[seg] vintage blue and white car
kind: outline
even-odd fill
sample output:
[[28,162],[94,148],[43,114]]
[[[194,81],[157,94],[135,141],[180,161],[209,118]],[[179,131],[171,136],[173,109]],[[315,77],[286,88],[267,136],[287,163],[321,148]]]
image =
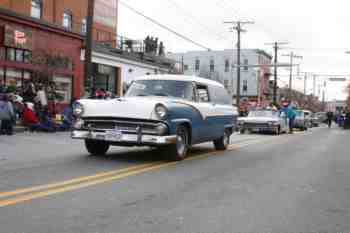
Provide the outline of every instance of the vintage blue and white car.
[[149,75],[135,79],[124,97],[107,100],[82,99],[76,102],[73,112],[77,118],[71,135],[73,139],[83,139],[89,153],[93,155],[102,155],[106,153],[111,145],[122,146],[153,146],[158,147],[173,160],[181,160],[185,158],[190,147],[195,144],[212,141],[217,150],[226,150],[230,142],[230,137],[235,128],[238,115],[237,107],[232,106],[231,99],[223,85],[217,82],[193,76],[175,75]]

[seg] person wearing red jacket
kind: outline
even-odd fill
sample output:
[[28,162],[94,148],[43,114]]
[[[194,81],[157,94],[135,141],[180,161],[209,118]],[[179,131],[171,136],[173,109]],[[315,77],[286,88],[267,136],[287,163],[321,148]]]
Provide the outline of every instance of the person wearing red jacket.
[[33,110],[26,104],[24,110],[22,118],[23,116],[23,124],[29,127],[33,126],[31,125],[39,124],[39,121]]
[[25,107],[22,118],[23,124],[28,127],[31,132],[36,131],[54,132],[55,130],[51,126],[40,122],[38,118],[32,108],[33,108],[33,106],[27,103],[25,106]]

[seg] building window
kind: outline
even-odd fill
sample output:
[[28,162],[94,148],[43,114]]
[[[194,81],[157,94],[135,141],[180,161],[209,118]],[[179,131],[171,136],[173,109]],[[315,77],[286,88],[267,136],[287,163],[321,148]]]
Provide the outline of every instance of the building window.
[[229,67],[229,61],[227,58],[225,61],[225,72],[229,72],[230,68]]
[[243,92],[247,92],[248,90],[248,81],[247,80],[243,80]]
[[189,66],[185,64],[184,66],[184,70],[187,71],[189,68]]
[[67,28],[68,29],[72,29],[72,22],[73,16],[71,12],[69,11],[65,11],[63,14],[63,27]]
[[198,59],[196,59],[195,64],[195,71],[199,71],[200,67],[200,60]]
[[244,71],[248,71],[248,59],[244,59]]
[[214,60],[212,58],[210,61],[210,72],[214,72],[215,68]]
[[41,19],[42,15],[42,1],[40,0],[32,0],[31,3],[31,17],[39,19]]
[[228,89],[229,83],[229,81],[228,80],[224,80],[224,86],[227,90]]
[[81,33],[85,35],[87,32],[87,21],[85,17],[84,19],[82,19],[81,29]]

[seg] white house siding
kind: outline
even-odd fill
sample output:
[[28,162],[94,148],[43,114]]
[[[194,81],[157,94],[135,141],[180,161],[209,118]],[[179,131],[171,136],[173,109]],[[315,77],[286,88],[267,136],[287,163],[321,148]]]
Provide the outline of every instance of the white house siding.
[[[184,64],[184,74],[201,76],[218,81],[225,85],[228,91],[234,96],[236,95],[237,73],[237,69],[231,66],[237,63],[237,50],[224,50],[222,51],[192,51],[184,53],[180,53],[168,54],[168,57],[177,61]],[[259,98],[262,94],[259,85],[262,80],[267,81],[262,78],[267,69],[254,68],[250,67],[246,70],[241,66],[241,83],[240,87],[241,91],[241,96],[254,97]],[[261,54],[261,50],[251,49],[243,49],[241,52],[241,64],[242,66],[247,58],[248,62],[248,65],[253,65],[271,63],[271,57],[268,57]],[[200,66],[199,71],[195,69],[196,58],[200,60]],[[214,72],[210,72],[210,60],[214,60]],[[225,63],[227,59],[229,62],[228,70],[225,70]],[[247,84],[247,91],[244,90],[245,81]],[[264,83],[263,87],[269,86]]]

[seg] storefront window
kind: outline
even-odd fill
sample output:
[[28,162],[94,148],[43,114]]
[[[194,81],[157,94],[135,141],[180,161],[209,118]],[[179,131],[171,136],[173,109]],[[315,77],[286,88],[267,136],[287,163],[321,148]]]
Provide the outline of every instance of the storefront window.
[[29,51],[24,51],[24,63],[30,63],[32,57],[32,53]]
[[22,70],[13,68],[7,68],[6,71],[6,85],[9,86],[18,87],[16,86],[21,86],[22,82]]
[[104,89],[102,90],[108,91],[115,94],[116,92],[116,68],[114,67],[98,64],[94,64],[95,76],[95,87],[99,89]]
[[31,78],[31,73],[27,71],[24,71],[23,76],[23,81],[28,80],[32,79]]
[[0,60],[4,60],[5,58],[5,48],[4,47],[0,47]]
[[64,103],[68,103],[71,101],[72,95],[72,78],[68,77],[56,76],[55,75],[53,81],[54,79],[56,89],[56,93],[59,97],[57,100],[57,102]]
[[16,51],[16,56],[15,54],[16,58],[16,61],[21,62],[25,61],[24,60],[24,50],[18,49]]
[[6,59],[11,61],[15,61],[15,49],[13,48],[7,48],[6,51]]
[[4,68],[0,67],[0,86],[2,86],[3,85],[5,81],[4,76]]

